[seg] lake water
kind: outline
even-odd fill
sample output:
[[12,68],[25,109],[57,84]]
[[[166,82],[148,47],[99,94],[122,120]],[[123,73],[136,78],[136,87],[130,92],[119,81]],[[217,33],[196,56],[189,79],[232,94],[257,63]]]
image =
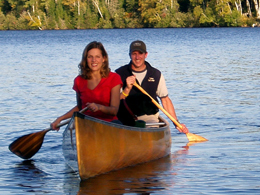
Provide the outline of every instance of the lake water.
[[[259,56],[260,40],[260,28],[190,28],[188,29],[125,29],[91,30],[43,31],[0,31],[0,65],[1,69],[0,84],[0,129],[1,133],[0,142],[0,194],[161,194],[260,194],[260,186],[260,60]],[[62,152],[62,136],[63,128],[58,132],[53,131],[46,134],[44,142],[39,152],[30,161],[25,161],[13,154],[8,149],[9,144],[20,136],[47,128],[52,121],[75,105],[75,93],[72,89],[73,80],[78,74],[78,65],[84,48],[90,41],[97,40],[103,43],[109,55],[110,66],[113,71],[118,67],[129,62],[128,48],[132,40],[141,39],[146,43],[149,54],[147,60],[154,66],[162,71],[166,80],[170,96],[174,104],[179,120],[187,126],[191,132],[209,139],[209,141],[190,145],[185,135],[179,133],[171,123],[172,144],[171,155],[158,160],[112,172],[82,182],[65,163]]]

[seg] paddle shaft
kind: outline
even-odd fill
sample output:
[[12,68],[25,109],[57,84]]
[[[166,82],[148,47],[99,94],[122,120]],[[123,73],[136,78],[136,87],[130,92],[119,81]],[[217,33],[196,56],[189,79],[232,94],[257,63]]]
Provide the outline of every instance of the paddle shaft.
[[147,93],[144,89],[135,82],[134,85],[136,87],[143,93],[149,97],[150,97],[150,98],[155,105],[167,116],[169,117],[176,126],[182,129],[182,125],[174,118],[165,110],[162,106]]
[[[63,126],[69,123],[71,119],[71,118],[68,119],[62,122],[57,125],[58,128]],[[50,127],[44,130],[47,132],[51,130],[55,130]]]
[[[150,97],[150,98],[155,105],[166,115],[170,118],[175,125],[181,129],[183,128],[181,124],[174,118],[156,101],[140,86],[135,82],[134,85],[136,87],[143,93],[149,97]],[[201,136],[188,132],[189,133],[185,133],[187,137],[190,142],[199,142],[208,141],[207,139]]]
[[[57,125],[58,128],[63,126],[69,123],[71,119],[71,118],[68,119],[62,122]],[[87,110],[89,108],[87,107],[83,108],[83,109],[79,111],[81,113]],[[50,126],[49,128],[48,128],[43,131],[49,132],[47,131],[53,130]]]
[[[71,119],[71,118],[68,119],[62,122],[57,125],[58,128],[63,126],[69,123]],[[88,109],[88,107],[86,107],[84,108],[78,112],[82,113]],[[44,130],[53,130],[51,127],[47,129]]]

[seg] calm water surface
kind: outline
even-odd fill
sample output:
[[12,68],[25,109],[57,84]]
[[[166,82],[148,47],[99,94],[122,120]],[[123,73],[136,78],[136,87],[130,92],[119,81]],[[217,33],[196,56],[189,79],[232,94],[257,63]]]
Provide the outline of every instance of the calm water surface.
[[[0,143],[0,194],[7,194],[260,194],[260,168],[259,164],[260,150],[260,62],[259,57],[260,35],[260,28],[201,28],[199,29],[134,29],[100,30],[36,31],[0,31],[0,65],[1,69],[0,84],[0,128],[1,132]],[[128,50],[130,42],[139,38],[146,42],[149,54],[147,60],[154,66],[160,69],[165,76],[170,96],[175,106],[179,120],[187,126],[191,132],[205,137],[210,140],[204,143],[190,144],[185,135],[181,134],[171,124],[172,140],[172,148],[171,155],[155,161],[101,175],[82,182],[65,163],[62,154],[62,134],[63,128],[58,132],[49,132],[46,136],[41,149],[31,160],[25,161],[11,153],[8,149],[9,144],[17,137],[49,127],[49,123],[75,105],[75,92],[71,89],[74,79],[78,73],[77,66],[80,60],[83,49],[89,41],[97,40],[103,43],[109,55],[111,70],[129,62]]]

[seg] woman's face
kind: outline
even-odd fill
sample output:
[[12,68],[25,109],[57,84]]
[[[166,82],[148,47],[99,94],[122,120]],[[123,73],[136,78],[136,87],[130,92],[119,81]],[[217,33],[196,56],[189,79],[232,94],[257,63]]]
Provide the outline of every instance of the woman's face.
[[101,50],[97,48],[94,48],[88,51],[87,60],[88,67],[93,71],[100,71],[101,68],[103,63],[105,60],[105,59],[102,55],[102,54]]

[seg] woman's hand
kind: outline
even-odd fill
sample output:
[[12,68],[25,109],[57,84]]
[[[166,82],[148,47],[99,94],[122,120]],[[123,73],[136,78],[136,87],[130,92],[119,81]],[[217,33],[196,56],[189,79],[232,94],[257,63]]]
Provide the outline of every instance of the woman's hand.
[[62,119],[58,118],[50,124],[51,128],[55,130],[59,131],[60,128],[56,126],[62,121],[60,120]]
[[100,110],[100,105],[95,103],[87,103],[86,106],[89,108],[87,109],[93,112],[96,112]]

